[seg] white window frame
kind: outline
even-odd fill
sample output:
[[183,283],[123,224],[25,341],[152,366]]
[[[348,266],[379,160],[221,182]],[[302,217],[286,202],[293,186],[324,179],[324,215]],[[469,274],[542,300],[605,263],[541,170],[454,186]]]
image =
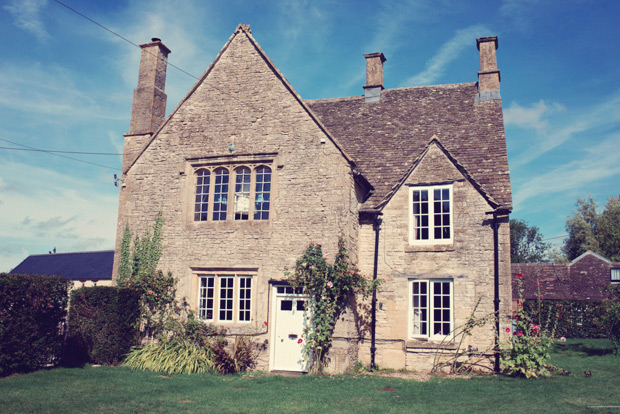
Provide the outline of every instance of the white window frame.
[[610,271],[610,281],[612,284],[616,284],[620,283],[620,268],[611,268]]
[[[409,202],[408,206],[409,216],[409,245],[425,245],[448,244],[452,244],[454,236],[454,211],[453,188],[451,183],[446,185],[422,186],[413,186],[409,187]],[[435,196],[434,194],[435,190],[447,190],[449,199],[449,222],[450,238],[444,238],[435,239],[435,212],[434,208]],[[428,210],[426,214],[428,221],[428,239],[416,239],[416,219],[414,213],[414,192],[418,192],[426,191],[428,194]]]
[[[207,322],[222,323],[251,323],[253,319],[254,285],[254,276],[250,274],[218,273],[200,273],[198,278],[197,314],[199,319]],[[220,312],[232,311],[232,316],[230,319]],[[223,301],[232,300],[232,306],[229,310],[228,304]],[[212,308],[207,307],[208,299],[212,299]],[[227,294],[231,293],[233,297],[224,297],[223,293],[225,290]],[[224,282],[232,281],[232,286],[224,285]],[[244,307],[243,311],[249,311],[242,316],[242,302]],[[210,288],[207,281],[212,279],[212,285]],[[206,317],[211,310],[211,318]],[[207,296],[209,292],[213,295],[210,297]],[[242,287],[241,279],[244,282]],[[244,317],[249,314],[249,318]],[[246,308],[249,300],[249,306]]]
[[[410,339],[427,340],[438,340],[451,339],[454,328],[454,279],[410,279],[408,286],[408,306],[409,310],[408,321],[408,334]],[[435,305],[435,294],[434,292],[435,284],[445,284],[446,282],[450,288],[448,294],[443,293],[439,295],[441,304],[439,309]],[[415,303],[414,285],[425,286],[426,290],[425,296],[426,302],[425,306],[419,303]],[[435,310],[446,310],[450,311],[448,321],[437,321],[435,315]],[[436,323],[449,323],[447,333],[434,333]],[[416,323],[426,322],[426,333],[421,329],[416,329]],[[447,297],[449,308],[444,308],[442,297]],[[424,321],[420,320],[422,316],[421,312],[415,312],[424,309],[426,316]],[[422,295],[417,296],[422,297]]]

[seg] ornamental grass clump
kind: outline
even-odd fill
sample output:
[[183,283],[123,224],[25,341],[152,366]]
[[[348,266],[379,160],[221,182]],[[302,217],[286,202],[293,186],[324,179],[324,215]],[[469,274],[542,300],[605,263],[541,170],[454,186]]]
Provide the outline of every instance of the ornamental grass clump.
[[[534,322],[539,320],[538,316],[542,313],[542,298],[539,290],[537,305],[531,313],[525,310],[523,295],[522,273],[516,274],[519,292],[518,309],[513,321],[513,328],[506,328],[506,332],[512,338],[501,346],[501,365],[504,372],[510,375],[521,376],[528,378],[536,378],[540,376],[548,376],[553,368],[548,362],[553,341],[555,321],[547,321],[545,328]],[[537,284],[539,289],[541,285]]]
[[124,365],[135,370],[146,370],[171,374],[183,374],[208,373],[216,371],[215,365],[214,354],[210,347],[203,347],[188,340],[175,338],[171,340],[165,340],[134,349],[125,359]]

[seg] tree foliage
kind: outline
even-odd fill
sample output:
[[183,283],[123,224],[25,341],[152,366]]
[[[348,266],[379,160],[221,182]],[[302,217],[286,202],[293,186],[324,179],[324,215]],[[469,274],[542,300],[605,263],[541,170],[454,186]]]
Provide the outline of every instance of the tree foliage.
[[591,196],[585,200],[578,197],[575,214],[566,220],[566,229],[568,236],[564,243],[563,250],[570,261],[589,250],[590,250],[612,261],[620,261],[620,196],[609,198],[607,204],[602,212],[597,211],[597,204]]
[[526,221],[517,219],[510,219],[510,226],[511,254],[511,262],[516,263],[523,263],[542,262],[547,261],[547,255],[550,244],[543,242],[543,236],[540,232],[538,227],[534,226],[529,226]]

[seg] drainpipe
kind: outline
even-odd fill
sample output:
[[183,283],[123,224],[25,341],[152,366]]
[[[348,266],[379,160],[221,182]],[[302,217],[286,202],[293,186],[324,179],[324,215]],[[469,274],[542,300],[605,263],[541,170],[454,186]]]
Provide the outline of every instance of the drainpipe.
[[[370,372],[374,371],[376,367],[375,359],[376,351],[376,287],[373,287],[371,310],[371,345],[370,349],[371,355]],[[374,218],[375,218],[373,226],[375,231],[375,247],[374,252],[373,275],[373,282],[377,281],[378,267],[379,243],[379,236],[381,220],[379,217],[382,213],[376,213]]]
[[498,234],[499,224],[496,210],[493,214],[493,225],[492,223],[494,242],[494,300],[495,322],[496,331],[495,340],[495,355],[494,368],[495,372],[500,372],[500,367],[499,340],[500,336],[500,316],[499,312],[500,306],[499,281],[499,253]]

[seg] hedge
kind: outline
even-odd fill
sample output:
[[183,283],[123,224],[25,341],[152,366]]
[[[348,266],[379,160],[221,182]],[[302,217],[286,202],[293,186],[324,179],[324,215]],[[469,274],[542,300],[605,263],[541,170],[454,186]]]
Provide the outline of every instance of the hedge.
[[[535,316],[533,322],[540,325],[544,328],[551,329],[555,325],[555,337],[578,338],[605,338],[609,337],[609,327],[604,326],[601,322],[601,318],[605,313],[605,306],[601,301],[541,300],[541,309],[540,316]],[[531,312],[534,316],[538,308],[538,301],[533,300],[529,300],[524,303],[525,310]]]
[[64,279],[54,276],[39,276],[1,273],[0,278],[0,375],[4,376],[14,373],[32,371],[51,364],[56,364],[60,358],[63,340],[62,327],[66,314],[68,284]]
[[87,362],[99,364],[116,364],[121,362],[132,346],[137,345],[139,340],[140,298],[140,293],[133,289],[113,287],[89,287],[76,289],[71,295],[66,349],[64,359],[65,365],[80,365]]

